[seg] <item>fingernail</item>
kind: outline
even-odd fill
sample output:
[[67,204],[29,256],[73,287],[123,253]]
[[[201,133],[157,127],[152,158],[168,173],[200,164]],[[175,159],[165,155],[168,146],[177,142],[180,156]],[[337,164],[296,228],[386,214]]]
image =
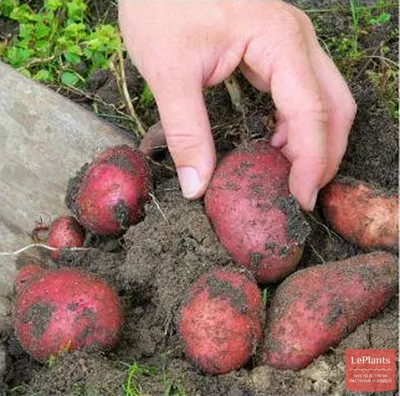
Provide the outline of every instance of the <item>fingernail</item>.
[[185,167],[185,166],[177,169],[179,179],[182,191],[184,197],[190,199],[194,197],[198,194],[200,190],[202,185],[201,183],[199,174],[196,168],[192,167]]
[[320,190],[316,189],[311,196],[308,207],[310,211],[314,210],[314,208],[316,204],[317,199],[319,191]]
[[274,133],[270,139],[270,144],[275,147],[279,146],[280,140],[279,142],[279,137],[275,132],[275,135]]
[[280,148],[285,144],[285,137],[283,134],[279,133],[274,133],[270,139],[269,143],[270,143],[273,147]]

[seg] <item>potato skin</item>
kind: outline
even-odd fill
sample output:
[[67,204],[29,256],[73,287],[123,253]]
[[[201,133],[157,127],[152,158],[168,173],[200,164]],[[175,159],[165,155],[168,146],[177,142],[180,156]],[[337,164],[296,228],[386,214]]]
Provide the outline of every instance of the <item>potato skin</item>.
[[103,151],[89,164],[84,166],[69,183],[65,201],[67,206],[85,228],[96,234],[103,235],[110,235],[120,233],[140,220],[144,214],[144,206],[149,201],[150,183],[150,171],[143,153],[126,145],[122,145],[109,148]]
[[298,271],[286,279],[278,288],[267,313],[267,321],[265,343],[263,351],[263,362],[278,369],[300,370],[304,368],[330,348],[335,346],[358,326],[384,308],[397,291],[397,257],[385,252],[376,252],[350,258],[346,260],[324,264]]
[[222,374],[243,367],[247,362],[262,339],[262,327],[264,315],[261,295],[256,283],[250,274],[246,275],[235,269],[215,269],[202,276],[192,287],[188,301],[181,306],[178,326],[180,335],[185,347],[186,355],[206,373],[213,374]]
[[[106,350],[115,346],[119,338],[119,332],[123,322],[123,315],[121,306],[118,296],[107,283],[93,276],[72,268],[64,268],[56,270],[46,270],[40,271],[40,267],[36,268],[30,266],[22,275],[27,284],[19,288],[20,283],[16,283],[17,295],[13,312],[13,320],[16,334],[23,348],[37,360],[44,361],[51,356],[57,357],[62,352],[83,347],[93,347],[102,350]],[[22,278],[17,276],[16,281],[19,282]],[[30,272],[32,279],[28,280]]]
[[74,217],[70,216],[61,216],[53,221],[50,227],[49,234],[47,238],[47,242],[48,246],[55,248],[59,248],[61,250],[53,251],[51,252],[51,256],[54,261],[58,261],[60,258],[62,248],[77,247],[82,247],[84,243],[85,239],[85,233],[83,228]]
[[274,282],[284,278],[294,270],[302,255],[305,240],[309,233],[309,226],[301,212],[299,206],[289,192],[288,181],[290,169],[290,163],[278,149],[274,148],[264,141],[256,141],[245,144],[225,157],[218,166],[205,195],[205,209],[218,238],[234,261],[248,268],[260,283]]
[[325,217],[336,231],[341,235],[361,247],[367,250],[378,250],[382,249],[386,250],[395,251],[398,249],[398,218],[399,214],[398,203],[398,196],[395,194],[390,194],[376,187],[349,177],[338,177],[332,182],[322,191],[320,201]]
[[16,275],[14,282],[14,289],[17,294],[21,292],[23,288],[24,288],[32,281],[38,277],[46,270],[42,266],[35,264],[28,264],[21,268]]

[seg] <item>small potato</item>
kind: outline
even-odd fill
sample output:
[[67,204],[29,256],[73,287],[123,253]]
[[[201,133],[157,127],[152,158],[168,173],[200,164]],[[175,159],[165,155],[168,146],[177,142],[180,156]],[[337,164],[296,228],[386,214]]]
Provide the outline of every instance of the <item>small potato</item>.
[[263,353],[263,359],[266,364],[279,369],[299,370],[304,368],[330,348],[335,346],[363,322],[383,309],[386,305],[397,292],[398,270],[396,257],[386,252],[378,252],[353,257],[346,260],[316,266],[299,271],[287,278],[278,288],[267,313],[267,321],[265,343]]
[[122,145],[105,149],[89,164],[83,166],[76,176],[69,181],[67,193],[65,200],[67,206],[77,218],[80,224],[93,233],[100,235],[111,235],[121,233],[144,217],[144,206],[148,202],[151,185],[151,177],[149,168],[143,153],[126,145]]
[[59,249],[51,252],[51,256],[54,261],[59,261],[62,249],[74,247],[82,247],[84,243],[85,239],[85,232],[83,228],[74,217],[68,216],[61,216],[52,222],[47,239],[48,246]]
[[325,217],[336,231],[341,235],[361,247],[367,250],[377,250],[382,249],[396,251],[398,247],[398,218],[399,214],[397,194],[385,192],[385,191],[369,184],[354,179],[349,177],[339,177],[332,182],[322,191],[320,201]]
[[188,301],[181,307],[178,325],[181,338],[185,346],[186,355],[206,373],[213,374],[222,374],[243,367],[249,360],[262,337],[263,308],[262,300],[260,292],[255,281],[237,270],[221,269],[216,269],[202,276],[193,286]]
[[291,164],[281,152],[264,141],[255,141],[241,145],[239,149],[227,155],[218,166],[205,195],[205,211],[219,240],[233,260],[249,269],[259,283],[275,282],[284,278],[294,271],[302,255],[304,244],[310,229],[296,201],[289,191],[288,181]]

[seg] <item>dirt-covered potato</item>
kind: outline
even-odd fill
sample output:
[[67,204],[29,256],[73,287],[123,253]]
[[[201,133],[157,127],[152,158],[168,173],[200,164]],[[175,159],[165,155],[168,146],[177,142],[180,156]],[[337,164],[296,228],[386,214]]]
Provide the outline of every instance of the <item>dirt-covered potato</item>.
[[364,255],[355,256],[346,260],[316,266],[296,272],[286,279],[278,288],[267,313],[267,321],[265,343],[263,354],[264,362],[269,365],[279,369],[286,369],[297,370],[307,367],[311,362],[330,348],[335,346],[358,326],[384,308],[385,306],[397,292],[398,272],[396,257],[386,252],[377,252]]
[[263,306],[260,291],[251,276],[247,276],[237,270],[227,269],[215,269],[202,276],[193,286],[188,300],[181,308],[179,322],[179,331],[185,347],[186,355],[201,368],[204,372],[212,374],[222,374],[242,367],[247,363],[261,339],[262,331]]
[[321,203],[325,217],[339,234],[363,248],[369,250],[377,250],[382,249],[395,251],[398,247],[398,222],[399,218],[398,197],[397,193],[391,193],[375,186],[349,177],[338,177],[325,188],[321,194]]
[[261,283],[273,282],[282,279],[291,273],[296,267],[302,255],[305,240],[309,233],[309,227],[296,201],[289,191],[288,181],[290,168],[290,163],[281,152],[264,141],[257,141],[243,144],[239,149],[226,156],[218,166],[206,193],[205,198],[205,204],[206,212],[220,241],[232,258],[238,263],[248,268],[254,275],[257,281]]

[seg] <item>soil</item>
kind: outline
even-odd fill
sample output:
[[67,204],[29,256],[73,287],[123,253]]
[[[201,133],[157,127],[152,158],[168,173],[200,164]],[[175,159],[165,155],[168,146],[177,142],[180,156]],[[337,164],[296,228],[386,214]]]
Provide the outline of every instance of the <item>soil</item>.
[[[76,351],[43,365],[36,362],[23,351],[12,331],[0,330],[0,340],[6,344],[6,370],[3,384],[0,376],[0,394],[53,396],[60,395],[214,395],[242,396],[263,395],[346,395],[351,393],[344,389],[344,351],[348,348],[384,348],[397,349],[398,333],[397,299],[393,300],[383,311],[360,326],[336,347],[331,349],[301,372],[280,371],[267,366],[259,366],[256,358],[241,370],[220,376],[206,376],[193,364],[185,359],[176,328],[178,310],[194,281],[213,267],[235,266],[219,243],[205,214],[202,200],[188,201],[182,198],[170,156],[163,150],[152,163],[154,186],[152,202],[147,205],[145,219],[129,229],[123,237],[117,240],[103,239],[92,235],[86,242],[89,250],[63,254],[59,266],[74,266],[96,274],[113,285],[123,301],[126,319],[118,349],[105,355],[86,351]],[[365,72],[359,73],[364,65],[360,64],[354,73],[346,73],[351,88],[358,105],[358,113],[349,140],[348,148],[339,171],[341,175],[354,177],[392,191],[398,191],[398,125],[389,112],[386,104]],[[237,77],[243,94],[243,114],[235,112],[225,87],[221,85],[204,91],[219,157],[236,147],[245,139],[269,136],[273,130],[273,105],[268,95],[256,92],[239,73]],[[318,204],[315,211],[307,216],[311,229],[298,269],[346,258],[363,253],[360,248],[338,236],[324,220]],[[105,103],[119,105],[121,98],[112,76],[106,72],[98,72],[92,79],[87,92],[100,96]],[[349,18],[339,14],[325,13],[320,15],[325,23],[325,34],[349,33]],[[144,82],[133,66],[127,61],[127,81],[132,98],[138,98]],[[139,115],[147,126],[159,121],[155,105],[145,109],[138,108]],[[368,35],[363,46],[371,48],[387,34],[386,28],[378,28]],[[303,8],[332,6],[332,1],[302,1]],[[397,44],[394,39],[390,44],[392,60],[397,61]],[[276,285],[268,286],[268,302],[275,291]],[[128,393],[123,387],[129,382],[136,393]],[[141,368],[135,371],[126,365],[138,362]],[[397,26],[397,16],[392,13],[391,28]],[[87,98],[82,104],[91,107],[91,101]],[[52,267],[56,266],[48,259],[47,264]]]

